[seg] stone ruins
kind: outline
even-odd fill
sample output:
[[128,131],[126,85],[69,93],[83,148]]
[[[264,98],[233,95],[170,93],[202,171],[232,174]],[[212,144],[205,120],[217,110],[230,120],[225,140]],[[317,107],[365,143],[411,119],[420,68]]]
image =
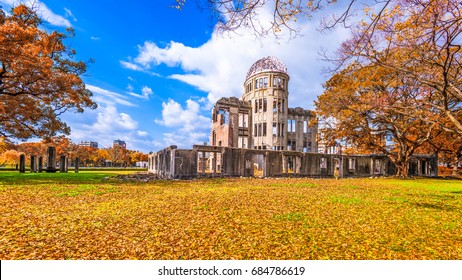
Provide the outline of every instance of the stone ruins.
[[[212,119],[210,139],[211,145],[196,145],[191,149],[178,149],[174,145],[149,156],[149,171],[161,178],[174,179],[184,179],[202,177],[270,177],[293,176],[318,177],[334,177],[334,170],[338,169],[340,177],[387,176],[396,174],[396,168],[385,155],[347,155],[318,153],[318,144],[317,139],[318,127],[310,123],[315,116],[314,112],[298,107],[289,109],[288,102],[289,75],[283,62],[273,57],[266,57],[255,62],[248,71],[244,84],[244,92],[240,99],[234,97],[222,98],[216,102],[212,111]],[[413,156],[409,168],[409,175],[437,176],[437,157],[428,155]]]

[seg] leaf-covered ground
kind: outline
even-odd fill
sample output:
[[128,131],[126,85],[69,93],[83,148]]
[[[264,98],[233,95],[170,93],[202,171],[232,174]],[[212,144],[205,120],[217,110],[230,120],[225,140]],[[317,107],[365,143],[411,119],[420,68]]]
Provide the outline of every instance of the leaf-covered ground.
[[221,179],[186,181],[159,181],[148,183],[128,183],[104,179],[108,174],[17,174],[0,172],[0,259],[255,259],[462,259],[462,181],[452,180],[422,179],[413,180],[371,179],[318,180],[312,179]]

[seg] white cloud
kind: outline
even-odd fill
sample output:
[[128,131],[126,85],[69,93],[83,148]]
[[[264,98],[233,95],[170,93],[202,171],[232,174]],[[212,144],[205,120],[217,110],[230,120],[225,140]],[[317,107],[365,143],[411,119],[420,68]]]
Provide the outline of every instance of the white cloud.
[[129,115],[125,113],[119,113],[117,109],[114,105],[110,105],[101,108],[98,113],[96,123],[91,126],[92,129],[99,132],[124,131],[128,131],[136,129],[138,127],[138,123]]
[[92,36],[89,38],[94,41],[98,41],[102,39],[100,37]]
[[65,12],[66,12],[66,16],[72,18],[74,22],[77,22],[77,18],[75,17],[70,9],[64,8]]
[[65,18],[52,12],[44,3],[37,1],[38,11],[38,12],[42,19],[48,22],[53,25],[58,26],[70,27],[72,26],[70,22]]
[[151,41],[147,41],[138,47],[139,52],[137,56],[129,62],[120,62],[124,64],[129,64],[132,69],[151,69],[156,66],[162,64],[172,67],[178,67],[183,70],[169,77],[194,86],[208,94],[208,100],[211,105],[222,97],[234,96],[239,98],[243,92],[243,85],[246,74],[251,65],[260,58],[268,56],[277,56],[286,63],[291,78],[290,82],[289,107],[299,106],[310,109],[313,100],[320,94],[322,89],[321,84],[325,80],[321,71],[322,65],[318,53],[323,46],[328,49],[334,45],[334,49],[340,42],[347,38],[348,32],[344,30],[338,30],[323,36],[316,30],[317,23],[313,22],[301,23],[301,31],[303,35],[294,39],[285,41],[277,41],[273,38],[263,38],[259,42],[249,30],[242,30],[241,34],[228,37],[220,35],[214,32],[210,40],[201,46],[193,48],[178,42],[171,42],[162,47]]
[[154,94],[153,93],[152,89],[146,86],[145,85],[142,89],[142,94],[145,99],[148,99],[150,95]]
[[[185,108],[179,103],[171,99],[162,103],[162,120],[155,120],[156,123],[175,130],[164,134],[164,140],[167,145],[173,144],[186,147],[193,144],[208,140],[209,130],[211,126],[211,120],[203,115],[210,115],[209,109],[220,97],[240,97],[243,92],[243,83],[248,70],[254,62],[263,57],[270,56],[276,56],[286,63],[290,77],[289,92],[289,107],[295,107],[312,108],[312,103],[322,91],[322,84],[325,79],[322,72],[323,64],[319,57],[318,53],[323,48],[333,52],[340,43],[348,37],[349,32],[342,30],[336,30],[324,35],[319,34],[316,21],[299,23],[302,36],[289,40],[282,39],[278,41],[272,37],[257,40],[252,31],[244,28],[237,32],[241,35],[231,34],[227,36],[219,34],[215,31],[207,42],[197,47],[189,47],[180,42],[172,41],[164,45],[151,41],[147,41],[138,46],[138,54],[133,58],[129,58],[120,62],[123,67],[136,71],[147,72],[162,64],[178,70],[168,77],[192,85],[207,94],[207,100],[198,96],[199,101],[187,100]],[[271,13],[269,9],[261,11],[260,18],[271,18]]]
[[181,131],[177,131],[179,132],[164,133],[164,139],[163,139],[165,143],[164,147],[172,145],[176,145],[180,148],[187,148],[191,149],[192,145],[199,144],[203,144],[208,141],[208,134],[204,132],[192,133],[181,133]]
[[169,99],[167,103],[163,102],[162,105],[162,114],[163,120],[156,120],[156,123],[164,125],[168,127],[181,127],[182,130],[188,132],[203,128],[209,128],[211,123],[210,119],[201,115],[200,104],[190,99],[186,101],[186,107],[184,110],[179,103],[171,99]]
[[90,140],[99,142],[101,147],[110,147],[113,139],[119,139],[127,141],[127,144],[137,138],[141,133],[141,135],[145,132],[137,130],[139,125],[137,121],[133,119],[130,115],[124,112],[120,112],[114,104],[99,104],[99,106],[96,110],[96,117],[93,117],[92,123],[86,124],[76,122],[72,125],[71,138],[75,141],[79,141]]
[[141,137],[145,137],[149,135],[148,132],[144,131],[142,131],[138,130],[137,133],[137,135]]
[[29,7],[37,11],[37,13],[43,20],[48,22],[53,25],[57,26],[72,27],[71,23],[65,17],[58,15],[54,13],[42,2],[37,0],[33,1],[10,0],[0,0],[0,3],[5,3],[11,7],[16,6],[20,4],[24,4]]
[[128,92],[127,93],[132,96],[146,100],[148,100],[151,94],[152,96],[153,92],[151,88],[147,86],[145,86],[142,88],[142,92],[143,93],[139,94],[133,92],[133,87],[130,85],[129,84],[127,88]]
[[120,61],[120,64],[125,68],[136,71],[145,71],[145,68],[142,67],[136,64],[129,62],[124,61]]
[[112,104],[110,105],[118,104],[128,106],[137,106],[126,99],[128,98],[118,93],[112,92],[108,90],[95,86],[87,84],[86,83],[86,88],[96,94],[93,99],[93,100],[99,104],[101,103],[106,104]]
[[168,133],[164,133],[164,142],[168,145],[177,145],[181,147],[190,147],[194,144],[199,144],[205,141],[208,141],[208,130],[211,124],[211,119],[201,115],[201,108],[198,102],[190,99],[186,101],[186,108],[184,108],[177,102],[169,98],[168,103],[162,102],[162,120],[154,120],[158,124],[163,125],[177,130]]
[[[165,146],[165,142],[160,143],[161,141],[150,136],[148,131],[140,130],[140,123],[143,120],[136,119],[129,113],[122,110],[120,105],[132,107],[137,106],[129,101],[127,96],[92,85],[86,84],[86,87],[94,93],[93,99],[98,105],[97,110],[87,110],[76,119],[76,115],[69,112],[65,117],[65,121],[71,125],[72,129],[70,137],[74,142],[85,141],[89,140],[98,142],[100,147],[111,147],[113,139],[120,139],[127,142],[127,148],[134,150],[141,150],[145,152],[152,150],[157,150]],[[143,87],[142,94],[148,95],[153,93],[149,87]]]

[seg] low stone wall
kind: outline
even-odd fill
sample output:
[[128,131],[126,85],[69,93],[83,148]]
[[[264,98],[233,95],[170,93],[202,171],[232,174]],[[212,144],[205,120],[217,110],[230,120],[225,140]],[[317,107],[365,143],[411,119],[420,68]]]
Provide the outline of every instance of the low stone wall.
[[[383,155],[345,155],[306,153],[291,151],[280,151],[247,149],[211,146],[196,145],[191,149],[179,149],[175,146],[171,146],[150,155],[148,171],[155,174],[160,178],[173,179],[184,179],[206,177],[302,177],[333,178],[335,169],[339,168],[339,176],[344,178],[353,177],[389,176],[396,175],[396,168],[389,158]],[[410,165],[410,175],[425,176],[438,176],[437,157],[428,155],[417,155],[412,158]]]

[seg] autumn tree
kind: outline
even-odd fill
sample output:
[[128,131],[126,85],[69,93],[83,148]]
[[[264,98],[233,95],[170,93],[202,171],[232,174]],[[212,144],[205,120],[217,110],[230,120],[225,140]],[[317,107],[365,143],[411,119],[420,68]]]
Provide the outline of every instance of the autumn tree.
[[113,165],[120,166],[126,166],[129,164],[130,158],[129,149],[128,151],[125,147],[118,145],[114,145],[114,146],[108,149],[109,160],[111,161]]
[[97,166],[105,166],[106,162],[107,159],[108,161],[110,157],[109,152],[107,149],[100,149],[96,151],[96,155],[93,160],[94,160]]
[[4,137],[0,137],[0,153],[2,153],[8,150],[16,148],[15,147],[15,145],[10,141],[6,138]]
[[26,142],[24,143],[18,144],[16,150],[21,153],[23,153],[27,156],[33,155],[38,156],[44,156],[44,158],[47,154],[47,146],[41,142]]
[[419,149],[419,152],[429,153],[433,153],[438,154],[439,160],[440,162],[448,165],[452,165],[453,171],[453,175],[457,175],[459,162],[462,162],[462,136],[452,131],[443,130],[437,136],[432,139],[425,145]]
[[81,162],[86,166],[92,165],[96,164],[97,154],[97,149],[93,147],[90,147],[78,146],[75,152],[75,157],[79,157],[80,161]]
[[149,159],[149,155],[145,153],[142,153],[140,156],[140,161],[147,162]]
[[76,112],[83,112],[84,108],[96,109],[96,104],[91,100],[92,94],[85,86],[80,76],[86,72],[86,63],[72,60],[76,52],[64,45],[63,41],[73,32],[69,28],[66,33],[54,32],[48,32],[41,28],[41,20],[33,10],[22,4],[12,9],[11,15],[7,15],[0,9],[0,136],[21,139],[27,139],[33,137],[45,138],[61,133],[68,134],[71,130],[60,118],[61,114],[72,109]]
[[[300,34],[300,29],[297,23],[310,18],[317,12],[324,9],[335,7],[340,13],[331,13],[331,16],[324,18],[321,24],[322,29],[329,29],[339,24],[347,26],[350,18],[356,15],[356,10],[360,8],[372,7],[376,10],[380,11],[385,9],[393,0],[371,0],[366,2],[354,0],[343,1],[331,0],[242,0],[238,1],[232,0],[195,0],[194,2],[201,8],[208,10],[218,23],[216,27],[220,32],[239,32],[243,28],[247,28],[258,37],[272,36],[279,37],[281,33],[288,32],[292,37]],[[190,0],[171,0],[174,2],[173,7],[181,10]]]
[[[448,121],[442,120],[441,118],[424,120],[436,125],[445,124],[444,129],[456,132],[462,136],[462,116],[461,112],[462,98],[462,6],[459,0],[443,0],[439,1],[417,0],[402,0],[389,2],[388,8],[378,14],[373,10],[366,11],[368,18],[361,21],[356,25],[351,39],[343,43],[337,54],[336,60],[339,71],[352,63],[360,64],[364,67],[371,65],[376,65],[394,72],[414,82],[422,93],[421,99],[429,109],[445,116]],[[413,117],[422,117],[422,115],[416,115]]]
[[8,150],[1,153],[0,154],[0,166],[14,166],[19,164],[20,153],[18,151],[14,150]]
[[59,156],[64,155],[68,157],[72,157],[75,156],[76,147],[77,145],[72,142],[68,137],[61,135],[59,136],[48,138],[43,140],[42,143],[47,146],[52,146],[56,148],[56,155]]
[[427,120],[435,120],[439,118],[438,113],[433,112],[430,107],[420,100],[424,93],[418,84],[414,81],[384,67],[372,65],[365,67],[361,65],[351,65],[338,74],[336,74],[324,85],[325,91],[315,103],[317,116],[329,129],[331,139],[326,140],[341,139],[352,144],[359,149],[367,150],[387,155],[397,167],[397,177],[407,177],[407,168],[410,158],[418,148],[437,134],[439,127],[436,123]]

